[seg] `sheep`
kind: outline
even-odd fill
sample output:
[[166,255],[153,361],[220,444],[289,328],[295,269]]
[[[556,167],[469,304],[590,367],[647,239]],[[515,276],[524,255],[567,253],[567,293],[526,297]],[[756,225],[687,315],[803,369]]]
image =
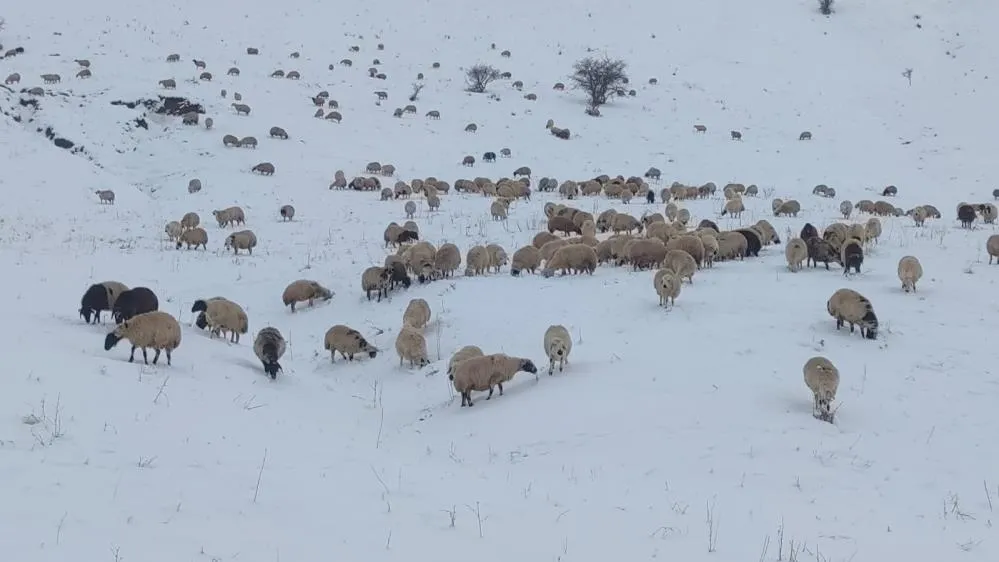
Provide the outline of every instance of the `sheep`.
[[197,325],[202,328],[209,327],[211,336],[229,332],[231,343],[239,343],[240,335],[248,332],[248,318],[242,307],[234,302],[220,297],[211,299],[200,299],[194,302],[191,313],[201,313],[197,318]]
[[434,275],[437,250],[432,244],[424,241],[413,245],[408,251],[409,255],[407,262],[409,269],[415,273],[419,282],[424,283],[432,279]]
[[225,227],[234,224],[245,224],[245,214],[241,207],[237,206],[233,206],[222,210],[213,210],[212,213],[216,219],[219,227]]
[[7,76],[5,80],[5,85],[11,85],[16,83],[20,83],[21,78],[20,74],[15,72]]
[[842,264],[840,256],[837,252],[834,245],[827,240],[816,237],[806,239],[806,243],[808,254],[806,265],[813,267],[817,267],[818,262],[821,261],[825,264],[826,269],[829,270],[829,262]]
[[681,292],[682,282],[676,275],[673,269],[665,268],[657,271],[653,279],[654,283],[654,287],[660,299],[659,305],[663,307],[671,306],[675,306],[675,300]]
[[202,187],[202,183],[199,179],[195,178],[190,180],[187,189],[189,193],[193,194],[201,191]]
[[811,238],[819,236],[818,232],[815,226],[807,222],[802,228],[799,237],[801,240],[806,241]]
[[623,256],[619,256],[618,261],[619,265],[627,261],[631,263],[634,271],[661,267],[667,253],[667,246],[657,239],[636,239],[626,242],[624,247]]
[[252,148],[256,149],[258,142],[256,138],[252,136],[248,136],[240,139],[238,146],[241,147]]
[[101,323],[101,312],[105,310],[110,312],[113,311],[115,302],[120,295],[128,290],[128,287],[121,283],[116,281],[107,281],[91,285],[84,294],[81,300],[81,305],[79,311],[80,316],[89,324],[93,315],[94,323]]
[[431,310],[427,301],[421,298],[411,299],[404,312],[402,326],[422,330],[429,324],[431,316]]
[[199,114],[194,111],[193,111],[182,114],[182,125],[197,125],[199,122]]
[[494,200],[490,206],[490,213],[494,221],[495,220],[506,220],[508,216],[508,205],[502,200]]
[[177,239],[175,247],[179,250],[185,243],[188,250],[193,246],[195,250],[200,246],[207,251],[207,242],[208,240],[207,233],[203,228],[195,227],[183,231]]
[[435,270],[441,277],[446,278],[452,276],[454,272],[458,269],[461,264],[461,255],[459,249],[453,243],[444,243],[437,251],[434,264]]
[[453,354],[449,361],[447,371],[450,380],[453,380],[456,366],[465,360],[477,357],[482,357],[484,354],[479,346],[469,345],[461,348]]
[[235,102],[231,104],[232,109],[233,108],[237,115],[247,115],[247,116],[251,113],[251,109],[248,105],[240,103],[235,103]]
[[872,340],[877,338],[878,320],[870,301],[859,293],[847,288],[843,288],[836,291],[827,302],[827,312],[836,319],[836,326],[838,331],[846,323],[850,324],[850,332],[853,333],[855,326],[859,326],[861,336]]
[[867,222],[864,229],[865,231],[865,238],[861,240],[871,241],[872,240],[877,242],[882,232],[882,228],[880,220],[876,217],[872,217]]
[[834,412],[831,408],[831,404],[835,400],[840,378],[838,370],[826,357],[816,356],[807,360],[803,367],[804,381],[813,394],[813,416],[819,419],[830,423],[834,422]]
[[546,263],[542,275],[550,278],[556,270],[560,270],[564,275],[568,272],[577,273],[587,272],[592,275],[597,266],[597,257],[594,249],[587,244],[569,244],[557,249]]
[[684,250],[675,249],[668,251],[664,260],[664,267],[673,270],[679,280],[686,278],[691,285],[693,276],[696,271],[696,264],[692,256]]
[[275,167],[272,163],[268,162],[261,162],[251,168],[251,171],[263,175],[273,175],[275,172]]
[[548,220],[547,227],[548,232],[554,234],[557,230],[567,236],[574,233],[581,234],[581,229],[569,218],[562,216],[553,216]]
[[741,198],[737,198],[726,201],[721,215],[725,216],[726,214],[730,215],[734,218],[739,218],[745,210],[745,208]]
[[[511,259],[511,266],[510,271],[512,276],[519,276],[522,271],[526,270],[535,273],[541,262],[541,257],[539,249],[533,245],[528,245],[517,250],[513,255]],[[996,246],[996,255],[999,256],[999,235],[997,235]]]
[[893,185],[888,185],[890,186],[885,187],[881,195],[885,197],[892,196],[897,196],[898,191],[897,187]]
[[982,204],[977,206],[978,210],[982,217],[984,223],[989,224],[994,224],[996,220],[997,214],[997,210],[996,206],[990,203]]
[[898,277],[902,284],[903,291],[907,293],[916,291],[916,285],[923,275],[923,271],[919,260],[913,256],[905,256],[898,262]]
[[155,349],[155,354],[152,362],[155,366],[160,356],[161,351],[165,351],[168,366],[172,364],[172,352],[181,344],[181,332],[180,325],[174,317],[167,313],[155,310],[136,315],[124,321],[106,336],[104,346],[106,352],[116,346],[121,339],[128,339],[132,346],[129,361],[134,363],[134,353],[137,347],[142,349],[144,364],[149,364],[147,353],[148,348]]
[[666,242],[666,250],[672,250],[677,249],[685,251],[693,258],[698,269],[700,269],[704,261],[705,249],[703,242],[699,236],[691,235],[681,235]]
[[383,188],[380,194],[380,201],[386,201],[390,200],[394,198],[394,193],[392,189],[387,187]]
[[331,362],[335,362],[335,356],[338,351],[343,358],[349,361],[353,361],[355,355],[361,353],[365,353],[372,359],[376,357],[379,350],[371,344],[356,330],[347,326],[338,324],[330,328],[326,333],[324,339],[324,346],[326,350],[330,351],[331,357]]
[[489,253],[487,249],[480,244],[469,249],[466,255],[466,268],[465,275],[469,277],[486,273],[489,269],[490,261]]
[[797,272],[801,270],[803,262],[808,259],[808,247],[805,241],[801,238],[793,238],[787,242],[785,249],[785,255],[789,270],[793,272]]
[[269,133],[270,138],[278,138],[282,139],[287,140],[289,137],[288,133],[283,128],[276,126],[270,128]]
[[859,275],[864,256],[862,242],[856,239],[851,239],[844,243],[840,250],[840,256],[841,262],[844,268],[844,275],[848,275],[852,267],[855,271]]
[[283,221],[289,221],[294,219],[295,213],[295,208],[291,205],[284,205],[280,207],[279,213]]
[[746,228],[744,229],[738,229],[733,232],[735,232],[742,235],[746,240],[747,244],[745,252],[745,257],[749,257],[751,256],[758,257],[762,245],[760,233],[751,228]]
[[761,235],[762,233],[761,240],[764,245],[777,244],[781,242],[775,228],[769,222],[764,219],[757,222],[754,226]]
[[487,401],[492,398],[494,386],[499,388],[499,394],[503,396],[503,383],[507,382],[520,371],[537,375],[537,368],[531,360],[524,358],[508,356],[504,354],[494,354],[468,358],[456,364],[452,378],[454,389],[462,395],[461,407],[474,406],[471,396],[472,391],[488,391]]
[[[834,223],[828,226],[827,226],[823,234],[822,238],[830,243],[835,251],[838,252],[843,243],[849,238],[849,228],[847,225],[840,223]],[[866,236],[866,228],[864,233]]]
[[223,145],[226,147],[236,147],[240,146],[240,141],[236,136],[229,134],[223,136]]
[[718,255],[722,260],[738,258],[743,261],[748,247],[747,239],[739,233],[731,231],[718,233],[717,240],[719,246]]
[[616,213],[611,220],[610,229],[616,234],[623,232],[631,233],[634,230],[640,233],[643,231],[643,225],[633,216],[623,213]]
[[986,246],[987,253],[989,254],[989,263],[991,266],[993,258],[997,258],[997,264],[999,264],[999,234],[995,234],[997,235],[992,235],[987,239]]
[[780,206],[774,209],[774,216],[788,215],[796,217],[800,210],[800,204],[795,200],[783,201]]
[[180,222],[176,221],[171,221],[166,224],[165,231],[167,235],[169,241],[173,242],[179,239],[184,230]]
[[845,200],[840,203],[839,210],[842,215],[843,215],[844,219],[849,219],[854,207],[852,203],[847,200]]
[[416,204],[412,201],[408,201],[404,207],[405,214],[407,219],[411,219],[414,218],[417,208]]
[[115,201],[115,195],[114,191],[110,190],[98,190],[94,192],[98,195],[101,204],[109,204],[113,205]]
[[418,329],[407,326],[403,326],[398,333],[395,343],[395,348],[400,360],[400,367],[402,367],[404,361],[408,360],[411,367],[417,366],[423,367],[429,364],[426,341],[423,335]]
[[224,249],[232,249],[237,256],[240,249],[247,250],[251,256],[253,252],[253,248],[257,245],[257,239],[254,233],[249,230],[243,230],[230,234],[226,239],[224,245]]
[[276,380],[277,374],[284,371],[278,361],[282,357],[286,350],[286,343],[284,338],[280,331],[276,328],[268,326],[258,332],[253,345],[254,352],[256,356],[262,363],[265,373],[270,376],[272,380]]
[[362,274],[361,280],[362,290],[366,293],[367,300],[371,301],[371,292],[375,291],[377,295],[377,302],[380,302],[383,296],[387,297],[390,282],[391,272],[386,268],[378,266],[374,266],[366,268]]
[[167,89],[176,89],[176,81],[173,79],[165,79],[158,82],[158,83],[162,88]]
[[544,350],[549,359],[549,376],[553,375],[556,361],[559,363],[559,373],[563,371],[564,365],[568,363],[568,359],[572,349],[572,340],[568,331],[563,325],[551,325],[546,331],[544,335]]
[[505,250],[497,244],[489,244],[485,247],[489,258],[489,265],[488,269],[490,270],[494,267],[497,274],[500,270],[500,268],[508,263],[508,257]]
[[712,268],[715,259],[718,254],[720,247],[716,236],[709,232],[702,231],[699,235],[704,251],[704,265],[709,268]]
[[[390,284],[389,288],[392,289],[399,285],[403,286],[405,288],[409,288],[412,282],[407,272],[404,264],[395,256],[390,256],[386,258],[386,268],[390,270]],[[389,264],[391,258],[394,258],[390,265]]]
[[119,324],[139,314],[158,310],[158,299],[154,292],[148,288],[144,287],[137,287],[135,288],[126,290],[119,293],[112,304],[112,313],[117,324]]
[[285,306],[290,306],[292,314],[296,308],[296,304],[300,302],[307,301],[309,306],[314,306],[315,300],[328,301],[334,296],[334,292],[326,288],[315,281],[302,279],[292,282],[287,286],[282,295],[282,301]]

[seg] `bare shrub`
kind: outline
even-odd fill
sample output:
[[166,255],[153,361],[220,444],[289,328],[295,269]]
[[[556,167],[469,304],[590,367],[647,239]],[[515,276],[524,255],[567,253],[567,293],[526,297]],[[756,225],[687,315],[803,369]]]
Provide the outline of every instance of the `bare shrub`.
[[611,97],[619,95],[626,90],[622,87],[628,83],[626,72],[627,65],[622,59],[611,59],[607,57],[600,59],[587,57],[577,61],[573,68],[574,72],[571,78],[576,87],[584,91],[589,98],[589,105],[594,108],[607,103]]
[[473,66],[466,71],[466,79],[467,91],[474,93],[481,93],[485,92],[487,85],[500,78],[500,71],[491,66],[483,64],[478,64]]
[[411,102],[416,102],[420,93],[424,87],[424,84],[416,83],[412,83],[412,92],[408,99]]

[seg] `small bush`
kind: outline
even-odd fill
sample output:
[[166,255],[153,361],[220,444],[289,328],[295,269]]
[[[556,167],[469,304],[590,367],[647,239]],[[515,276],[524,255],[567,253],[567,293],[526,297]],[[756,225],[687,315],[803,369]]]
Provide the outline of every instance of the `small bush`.
[[491,66],[483,64],[478,64],[466,70],[466,79],[467,91],[475,93],[481,93],[485,92],[487,85],[500,78],[500,71]]
[[615,95],[624,95],[625,91],[623,87],[629,81],[626,72],[627,65],[623,60],[606,58],[598,59],[587,57],[576,62],[573,67],[574,72],[571,78],[576,87],[584,91],[589,99],[589,107],[595,108],[605,104]]
[[824,15],[831,15],[833,8],[834,0],[818,0],[820,13]]

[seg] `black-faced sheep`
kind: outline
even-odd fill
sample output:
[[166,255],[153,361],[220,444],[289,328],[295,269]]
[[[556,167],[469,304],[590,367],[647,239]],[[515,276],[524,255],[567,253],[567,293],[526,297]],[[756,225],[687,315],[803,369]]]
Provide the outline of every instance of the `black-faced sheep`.
[[423,335],[418,329],[407,326],[403,326],[398,333],[395,343],[395,348],[400,359],[400,367],[403,366],[404,361],[408,361],[411,367],[422,367],[429,364],[426,341]]
[[208,242],[207,232],[202,228],[198,227],[194,227],[187,230],[184,230],[177,239],[176,246],[178,250],[186,243],[188,250],[193,246],[196,250],[200,246],[207,251],[207,240]]
[[390,289],[393,289],[400,285],[404,288],[409,288],[411,285],[411,279],[407,272],[404,264],[400,261],[394,261],[389,268],[390,270]]
[[106,351],[116,346],[121,339],[128,339],[132,346],[129,361],[134,363],[134,351],[138,348],[142,349],[144,363],[149,364],[147,353],[148,347],[155,350],[153,364],[157,363],[161,351],[165,351],[168,365],[171,365],[172,353],[181,343],[181,330],[179,324],[174,317],[164,312],[155,310],[132,316],[125,320],[106,336],[104,346]]
[[198,327],[209,327],[211,337],[228,332],[231,343],[239,343],[240,335],[248,332],[248,318],[242,307],[236,303],[223,298],[218,297],[210,299],[200,299],[195,301],[191,309],[192,313],[200,313],[197,319]]
[[753,230],[748,228],[746,229],[738,229],[733,231],[743,236],[746,240],[747,246],[745,252],[745,257],[758,257],[762,244],[759,234]]
[[488,391],[487,401],[492,398],[494,386],[499,388],[499,394],[503,396],[503,384],[512,379],[515,374],[522,371],[537,375],[537,368],[531,360],[525,358],[513,357],[502,354],[493,354],[480,357],[474,357],[463,360],[455,366],[452,380],[455,390],[461,394],[462,398],[461,407],[474,406],[471,396],[472,391]]
[[338,351],[343,358],[349,361],[353,361],[355,354],[365,353],[371,358],[375,358],[379,350],[371,344],[356,330],[344,325],[335,325],[326,332],[324,340],[325,349],[331,352],[331,362],[335,362],[335,356]]
[[[539,249],[533,245],[528,245],[517,250],[513,255],[511,259],[511,267],[510,271],[512,276],[519,276],[521,272],[525,270],[530,272],[535,273],[541,262],[541,257]],[[996,246],[999,247],[999,242]]]
[[296,304],[300,302],[308,302],[309,307],[313,306],[316,300],[327,301],[331,299],[334,295],[332,291],[324,287],[315,281],[302,279],[295,281],[288,285],[284,291],[282,296],[282,300],[285,306],[290,306],[291,312],[295,313]]
[[840,378],[838,370],[826,357],[817,356],[809,359],[803,366],[804,381],[813,394],[813,416],[819,419],[830,423],[834,421],[834,412],[831,407],[831,403],[835,400]]
[[915,256],[905,256],[899,260],[898,269],[898,277],[902,284],[903,291],[907,293],[916,291],[916,283],[921,279],[923,272],[920,262]]
[[284,371],[278,361],[282,357],[286,350],[286,342],[282,334],[277,328],[271,327],[265,327],[258,332],[253,345],[254,352],[257,358],[261,361],[264,371],[272,380],[276,379],[278,373]]
[[852,268],[858,274],[863,263],[864,257],[862,242],[856,239],[850,239],[841,247],[840,254],[840,259],[844,269],[844,275],[847,275]]
[[841,259],[833,244],[826,240],[818,237],[813,237],[806,240],[808,256],[805,264],[813,267],[817,267],[818,262],[823,262],[827,270],[829,270],[829,263],[834,263],[841,264]]
[[137,315],[158,310],[158,299],[154,292],[148,288],[144,287],[138,287],[121,292],[114,301],[112,310],[116,323],[119,324]]
[[128,287],[121,283],[116,281],[105,281],[105,282],[94,284],[89,287],[82,298],[79,313],[86,323],[91,323],[92,316],[95,324],[101,322],[101,311],[113,311],[116,299],[123,293],[128,291]]
[[371,301],[371,292],[375,290],[377,297],[377,302],[380,302],[382,298],[387,296],[391,280],[391,272],[386,268],[378,266],[373,266],[364,270],[361,280],[362,290],[365,292],[367,300]]
[[572,339],[567,329],[562,325],[552,325],[545,331],[543,343],[545,352],[549,360],[549,375],[552,376],[557,361],[560,373],[564,370],[564,365],[568,363],[568,358],[572,349]]
[[809,223],[806,223],[802,228],[799,236],[801,240],[806,241],[814,237],[818,237],[819,235],[816,227]]
[[850,323],[851,333],[853,333],[855,326],[859,326],[861,335],[868,339],[877,339],[878,319],[869,300],[857,292],[847,288],[843,288],[836,291],[827,302],[827,312],[836,319],[837,331],[846,323]]

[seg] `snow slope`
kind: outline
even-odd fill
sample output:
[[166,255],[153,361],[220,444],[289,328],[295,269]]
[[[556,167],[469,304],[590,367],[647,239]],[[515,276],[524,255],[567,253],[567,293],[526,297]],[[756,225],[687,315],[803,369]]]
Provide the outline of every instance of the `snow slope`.
[[[830,19],[817,14],[812,1],[621,3],[510,0],[499,6],[440,0],[420,4],[292,1],[233,5],[137,0],[128,4],[60,3],[58,11],[36,3],[5,7],[4,50],[22,44],[26,54],[0,61],[0,77],[19,71],[23,83],[0,93],[1,122],[0,239],[8,321],[0,327],[8,367],[0,404],[0,553],[21,561],[396,560],[819,560],[993,560],[999,555],[991,505],[998,502],[994,354],[985,335],[998,329],[995,278],[983,246],[994,227],[957,228],[955,204],[991,199],[994,79],[999,50],[987,27],[998,10],[987,2],[845,1]],[[821,228],[837,220],[839,200],[876,199],[885,184],[899,185],[898,207],[934,203],[945,217],[918,229],[905,218],[888,220],[859,277],[818,269],[788,273],[781,246],[700,272],[668,313],[658,308],[649,273],[603,265],[592,277],[490,276],[434,282],[369,303],[359,289],[360,272],[384,259],[382,232],[388,221],[404,221],[402,201],[379,202],[376,194],[327,190],[335,169],[353,177],[371,160],[395,164],[398,179],[501,177],[524,165],[560,180],[664,170],[664,183],[757,183],[768,197],[749,198],[742,219],[719,219],[721,197],[684,203],[694,216],[730,229],[768,218],[786,241],[808,221]],[[173,366],[128,364],[126,343],[106,353],[100,343],[111,325],[85,326],[75,311],[87,284],[111,279],[152,288],[185,329]],[[444,373],[451,352],[470,344],[543,362],[542,333],[559,322],[576,338],[570,367],[554,377],[519,374],[499,397],[460,409]],[[490,221],[488,199],[451,193],[434,214],[416,197],[422,238],[460,247],[499,242],[511,254],[543,227],[546,193],[513,205],[508,222]],[[637,97],[614,101],[598,120],[584,115],[581,94],[550,89],[589,48],[627,59]],[[210,223],[210,210],[240,204],[260,242],[252,257],[223,252],[224,230],[208,223],[209,251],[175,251],[163,237],[163,224],[193,210]],[[177,119],[148,116],[148,131],[129,124],[142,113],[109,102],[155,96],[162,78],[178,79],[177,94],[205,104],[216,130],[182,127]],[[239,345],[227,345],[190,326],[192,301],[217,294],[242,303],[252,328]],[[433,365],[421,370],[399,368],[393,345],[407,301],[419,296],[434,309],[427,339]],[[877,343],[837,330],[824,305],[833,291],[847,285],[870,297],[884,326]],[[833,359],[842,374],[836,425],[814,421],[800,366],[818,353]],[[354,326],[385,351],[377,359],[331,365],[321,339],[337,322]],[[265,378],[251,349],[253,333],[270,324],[290,341],[278,381]],[[291,315],[278,296],[297,278],[316,278],[337,292],[332,302]],[[500,99],[464,93],[462,66],[491,63],[525,83],[522,93],[503,80],[489,87]],[[903,255],[918,255],[926,272],[916,296],[901,293],[894,268]],[[328,89],[345,117],[340,125],[315,119],[309,96]],[[32,111],[17,102],[50,71],[64,76]],[[427,75],[416,114],[394,119],[419,71]],[[83,146],[89,158],[58,149],[35,129],[47,127]],[[460,158],[505,147],[514,157],[462,169]],[[798,218],[773,218],[769,196],[801,200]],[[260,138],[257,151],[222,148],[224,133]],[[234,116],[221,90],[242,93],[253,114]],[[574,203],[584,210],[624,209],[620,202],[597,196]],[[556,140],[543,129],[547,118],[574,131],[571,141]],[[197,82],[192,58],[205,59],[215,81]],[[76,57],[91,60],[94,78],[75,80]],[[817,182],[837,188],[835,201],[811,196]],[[299,209],[295,221],[282,224],[276,210],[284,203]],[[261,160],[277,165],[273,178],[248,173]],[[95,189],[115,189],[116,205],[100,206]],[[267,77],[277,69],[301,71],[300,82]],[[368,79],[366,69],[376,56],[387,81]],[[266,137],[274,124],[289,130],[287,142]],[[205,182],[201,194],[186,193],[190,177]],[[635,201],[627,210],[637,216],[653,209]],[[375,106],[375,90],[388,91],[389,101]],[[355,65],[327,68],[348,56]]]

